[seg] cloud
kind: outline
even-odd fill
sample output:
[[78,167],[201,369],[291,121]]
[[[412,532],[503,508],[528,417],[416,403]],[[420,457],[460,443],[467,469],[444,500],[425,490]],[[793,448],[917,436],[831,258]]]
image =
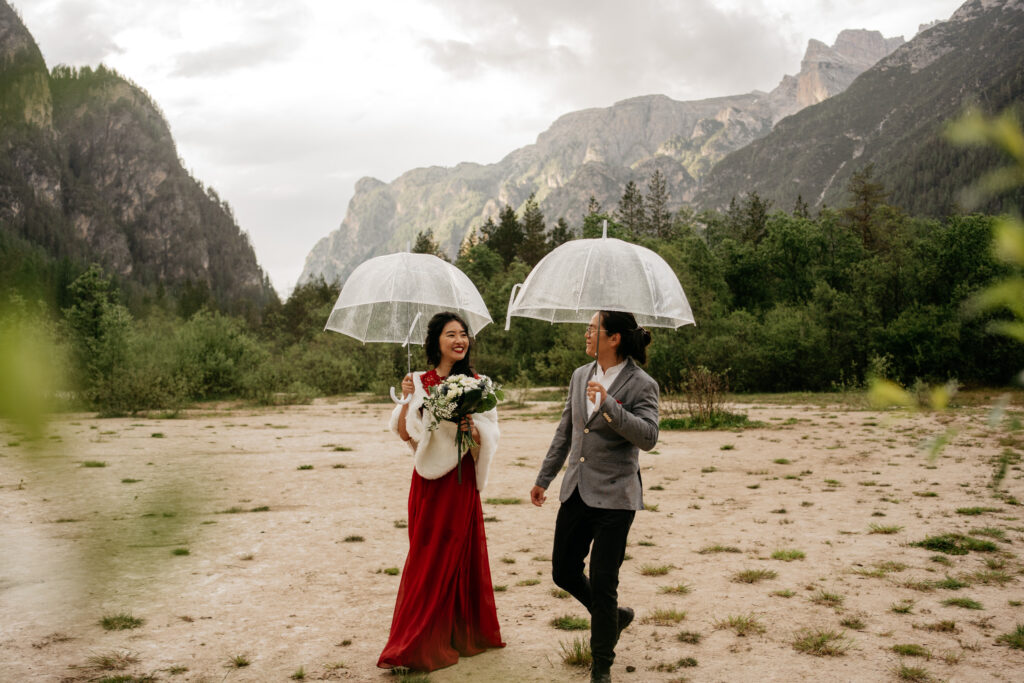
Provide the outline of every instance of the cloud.
[[304,33],[311,17],[307,9],[296,7],[280,8],[279,3],[265,0],[241,7],[233,7],[230,13],[230,30],[224,31],[224,35],[234,35],[240,38],[178,54],[169,75],[173,77],[212,77],[223,76],[240,69],[253,68],[283,60],[301,47]]
[[745,92],[758,87],[772,87],[785,72],[799,63],[799,53],[782,36],[772,21],[759,12],[721,9],[708,0],[691,0],[685,3],[662,0],[637,0],[629,4],[608,0],[550,2],[546,0],[479,0],[473,3],[438,0],[463,35],[456,39],[424,39],[422,44],[433,64],[455,77],[478,78],[494,70],[533,76],[544,95],[568,106],[586,106],[593,103],[607,103],[639,94],[662,93],[683,99]]
[[21,8],[27,25],[43,51],[45,59],[50,66],[60,63],[76,65],[99,63],[125,51],[114,38],[121,27],[118,22],[111,22],[108,9],[101,4],[84,0],[58,0]]
[[295,49],[295,42],[277,39],[257,42],[225,44],[197,51],[189,52],[178,55],[170,75],[176,77],[220,76],[244,68],[253,68],[265,63],[282,59]]

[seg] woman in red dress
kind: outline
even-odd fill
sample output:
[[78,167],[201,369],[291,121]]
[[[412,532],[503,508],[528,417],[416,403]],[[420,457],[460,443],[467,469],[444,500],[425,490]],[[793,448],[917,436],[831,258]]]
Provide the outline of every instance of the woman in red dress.
[[[377,664],[383,668],[403,667],[426,672],[455,664],[460,656],[471,656],[490,648],[503,647],[491,579],[479,491],[483,489],[499,437],[496,409],[466,417],[460,425],[445,420],[433,431],[428,430],[429,419],[421,406],[431,386],[438,385],[448,374],[474,375],[469,355],[471,346],[465,322],[454,313],[439,313],[428,322],[425,350],[432,370],[407,376],[403,382],[403,396],[413,395],[408,404],[396,407],[391,419],[391,428],[415,451],[415,464],[408,501],[409,552],[402,574],[389,638]],[[460,462],[455,445],[456,429],[468,429],[479,446]],[[461,467],[461,484],[456,469]]]

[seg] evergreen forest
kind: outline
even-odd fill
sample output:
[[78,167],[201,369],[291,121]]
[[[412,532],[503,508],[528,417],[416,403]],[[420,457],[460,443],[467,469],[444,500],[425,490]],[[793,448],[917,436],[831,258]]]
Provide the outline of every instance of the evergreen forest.
[[[1024,346],[988,330],[1003,313],[979,313],[971,304],[977,293],[1011,274],[1010,267],[995,258],[991,249],[994,216],[954,213],[942,219],[912,217],[887,203],[886,191],[867,166],[853,176],[846,205],[811,215],[802,200],[784,209],[751,194],[734,199],[726,212],[669,211],[663,181],[656,171],[645,188],[627,184],[617,207],[606,208],[593,201],[574,226],[562,218],[549,225],[532,197],[518,212],[507,205],[496,220],[488,220],[466,240],[454,262],[479,288],[494,320],[474,342],[476,370],[516,386],[564,386],[573,369],[584,362],[582,326],[513,318],[509,333],[501,329],[511,290],[547,252],[570,239],[599,237],[604,220],[611,236],[639,243],[659,253],[676,271],[698,323],[675,330],[654,329],[647,369],[668,392],[680,390],[690,369],[702,367],[725,376],[735,392],[817,391],[858,388],[871,376],[885,376],[903,383],[956,381],[965,386],[1006,386],[1024,366]],[[383,395],[405,373],[405,351],[396,345],[362,343],[323,329],[341,285],[318,280],[297,287],[285,302],[270,301],[259,316],[235,317],[218,308],[206,289],[192,286],[172,296],[158,288],[124,287],[98,266],[77,267],[67,259],[56,261],[8,238],[0,242],[5,327],[41,318],[60,392],[68,404],[113,414],[176,409],[202,399],[242,398],[260,403],[305,402],[316,396],[368,391]],[[419,235],[413,251],[441,254],[430,231]],[[422,347],[415,347],[413,365],[424,367]]]

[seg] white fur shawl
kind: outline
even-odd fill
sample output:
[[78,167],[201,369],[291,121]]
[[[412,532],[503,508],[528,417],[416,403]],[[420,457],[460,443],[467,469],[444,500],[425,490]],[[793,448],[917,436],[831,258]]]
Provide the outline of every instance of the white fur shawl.
[[[426,394],[421,381],[422,372],[417,372],[413,374],[414,394],[408,406],[406,429],[409,435],[418,445],[409,444],[415,451],[415,470],[425,479],[438,479],[454,469],[458,463],[458,454],[455,446],[456,424],[450,421],[442,421],[434,431],[427,430],[431,418],[428,413],[420,411]],[[476,464],[477,491],[482,491],[487,483],[489,468],[495,454],[500,436],[496,408],[486,412],[473,414],[474,423],[480,433],[481,446]],[[403,406],[397,405],[390,418],[390,430],[398,435],[398,420]]]

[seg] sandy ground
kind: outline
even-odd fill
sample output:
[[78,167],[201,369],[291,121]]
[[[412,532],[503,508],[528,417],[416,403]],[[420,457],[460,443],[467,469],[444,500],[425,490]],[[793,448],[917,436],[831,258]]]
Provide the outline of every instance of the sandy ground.
[[[181,419],[61,417],[43,448],[30,450],[10,427],[0,435],[0,681],[86,681],[106,676],[151,674],[161,681],[288,681],[301,667],[307,680],[396,681],[374,665],[388,633],[399,578],[383,570],[402,566],[408,544],[403,522],[412,462],[404,446],[386,431],[387,405],[332,399],[294,408],[200,408]],[[742,406],[768,427],[737,432],[664,432],[654,453],[641,457],[646,502],[655,509],[637,514],[621,576],[620,603],[636,608],[637,620],[623,635],[614,672],[617,681],[895,681],[900,667],[923,669],[939,681],[1024,681],[1024,651],[999,644],[997,637],[1024,623],[1024,509],[992,498],[993,457],[1024,451],[1024,436],[986,427],[983,409],[958,409],[950,419],[808,406]],[[503,441],[484,498],[520,500],[484,504],[492,572],[506,648],[485,653],[430,675],[432,681],[586,681],[587,671],[563,664],[560,645],[581,633],[554,629],[553,617],[586,614],[573,600],[554,597],[548,561],[557,504],[554,494],[541,510],[528,504],[528,492],[554,429],[559,404],[539,403],[502,413]],[[952,556],[908,545],[930,535],[981,530],[997,535],[998,551]],[[793,645],[802,628],[830,630],[844,636],[845,655],[820,657],[798,652]],[[952,425],[960,428],[952,443],[932,465],[920,449],[920,442]],[[754,616],[765,632],[742,637],[718,624],[737,616]],[[99,618],[124,611],[145,621],[133,630],[105,631]],[[138,660],[120,672],[96,667],[102,656],[128,652]],[[1024,501],[1021,469],[1015,464],[1007,472],[1002,489]],[[686,612],[681,622],[662,625],[648,621],[655,609]],[[756,583],[735,582],[736,573],[755,568],[777,573]],[[899,656],[892,649],[897,644],[920,644],[932,657]],[[984,608],[976,610],[942,604],[948,598],[972,598]],[[771,557],[779,549],[800,550],[806,557],[786,562]],[[931,585],[949,576],[971,585],[955,590]],[[969,505],[991,509],[973,517],[955,512]],[[683,630],[701,635],[699,643],[680,642]],[[238,654],[252,662],[242,669],[229,664]],[[870,533],[871,525],[894,527],[894,533]],[[717,544],[739,552],[699,552]],[[892,611],[900,601],[911,601],[909,613]],[[668,573],[650,576],[641,571],[660,567]],[[928,630],[943,621],[951,631]]]

